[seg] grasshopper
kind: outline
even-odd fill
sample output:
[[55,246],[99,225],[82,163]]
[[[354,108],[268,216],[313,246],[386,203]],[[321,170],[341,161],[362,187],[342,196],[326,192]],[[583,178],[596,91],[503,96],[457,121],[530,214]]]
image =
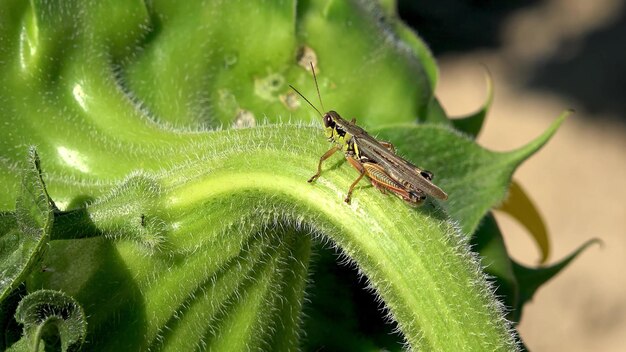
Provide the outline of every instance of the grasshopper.
[[[445,201],[448,196],[444,191],[431,182],[433,178],[433,173],[419,168],[396,154],[395,148],[391,143],[377,140],[356,124],[356,118],[349,121],[345,120],[336,112],[331,110],[323,114],[305,97],[294,86],[288,85],[300,96],[322,117],[326,136],[329,142],[334,144],[332,148],[322,155],[319,161],[317,171],[308,181],[310,183],[319,178],[323,162],[339,150],[343,151],[346,159],[360,174],[351,185],[345,198],[345,202],[349,204],[354,188],[364,176],[368,176],[373,186],[385,195],[388,190],[413,206],[421,205],[428,195]],[[324,111],[313,63],[311,67],[320,104]]]

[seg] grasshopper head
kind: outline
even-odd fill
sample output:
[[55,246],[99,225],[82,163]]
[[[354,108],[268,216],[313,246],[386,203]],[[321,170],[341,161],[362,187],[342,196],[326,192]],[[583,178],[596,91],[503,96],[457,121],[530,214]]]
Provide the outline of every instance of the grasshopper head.
[[337,117],[339,116],[337,112],[331,110],[323,115],[323,124],[324,122],[326,136],[329,138],[332,138],[335,130],[336,126]]

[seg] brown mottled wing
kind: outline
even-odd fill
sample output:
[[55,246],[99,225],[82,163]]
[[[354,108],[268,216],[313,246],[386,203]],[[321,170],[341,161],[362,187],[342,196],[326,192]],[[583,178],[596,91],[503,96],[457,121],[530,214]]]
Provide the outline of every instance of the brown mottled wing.
[[402,184],[409,184],[415,189],[420,190],[429,195],[444,200],[448,197],[446,193],[430,181],[419,174],[422,170],[404,159],[392,153],[384,147],[376,140],[359,127],[353,125],[347,128],[348,132],[352,132],[350,127],[358,127],[354,131],[353,136],[361,154],[384,168],[386,172],[396,180]]

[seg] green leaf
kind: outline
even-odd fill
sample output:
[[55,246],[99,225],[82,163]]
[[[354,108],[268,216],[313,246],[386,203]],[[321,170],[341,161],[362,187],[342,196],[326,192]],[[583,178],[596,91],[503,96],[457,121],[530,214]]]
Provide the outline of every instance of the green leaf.
[[32,270],[42,256],[49,238],[50,231],[52,226],[54,205],[48,196],[42,179],[38,156],[34,148],[30,148],[27,162],[22,177],[21,192],[17,199],[16,209],[14,213],[4,212],[0,214],[0,301],[4,300],[12,290],[18,286]]
[[22,298],[27,295],[26,286],[24,284],[20,285],[7,296],[0,304],[0,330],[2,333],[0,336],[0,350],[7,350],[11,346],[18,343],[22,335],[23,329],[16,321],[14,315],[18,305]]
[[510,258],[505,245],[499,228],[493,215],[489,213],[483,220],[471,240],[472,248],[480,254],[484,271],[490,276],[490,280],[496,288],[496,294],[505,306],[508,320],[518,323],[521,319],[524,305],[531,300],[536,290],[555,276],[568,265],[591,244],[600,242],[596,240],[588,241],[567,257],[550,266],[540,267],[527,267],[518,263]]
[[539,137],[520,149],[504,153],[488,151],[475,144],[473,140],[463,135],[451,132],[445,127],[432,125],[420,127],[408,126],[403,128],[391,127],[374,130],[381,139],[395,142],[399,154],[415,162],[418,166],[434,172],[436,182],[449,196],[448,201],[439,203],[460,225],[467,238],[475,231],[480,221],[489,210],[504,200],[513,173],[520,164],[545,144],[568,115],[564,113]]
[[492,78],[488,70],[486,74],[487,90],[487,99],[481,108],[475,112],[466,116],[452,119],[451,121],[454,127],[474,138],[477,137],[481,130],[488,112],[491,107],[493,101],[494,93]]
[[430,103],[424,116],[423,121],[427,123],[439,124],[441,125],[448,126],[452,125],[451,120],[449,120],[445,112],[438,99],[433,98]]
[[[410,31],[395,18],[386,17],[384,9],[374,1],[345,1],[323,0],[324,1],[298,1],[297,36],[300,44],[314,49],[319,59],[320,69],[320,89],[326,108],[331,107],[349,119],[357,118],[361,125],[368,127],[391,122],[411,122],[422,118],[433,96],[435,64],[426,45],[414,35],[397,31]],[[304,95],[314,97],[316,93],[309,76],[300,76],[289,81],[297,87],[304,87]],[[307,108],[311,120],[319,120],[318,116]],[[404,38],[410,38],[414,43],[408,44]]]
[[[493,284],[496,290],[496,294],[504,305],[507,312],[507,319],[515,322],[519,321],[519,313],[515,310],[519,307],[519,292],[520,290],[517,278],[513,269],[513,264],[507,250],[499,228],[495,218],[490,212],[482,221],[476,232],[472,237],[471,241],[472,249],[479,253],[484,272],[490,276],[490,280]],[[512,319],[516,315],[518,319]]]
[[521,186],[515,180],[511,184],[508,197],[497,209],[511,216],[526,228],[538,246],[541,254],[540,263],[545,263],[549,256],[550,252],[550,247],[547,229],[542,217],[534,204]]
[[[133,175],[114,191],[90,204],[85,211],[94,227],[113,242],[117,255],[97,265],[113,269],[122,263],[132,275],[131,283],[142,295],[143,303],[134,309],[137,317],[109,327],[106,333],[89,338],[98,348],[109,349],[132,345],[136,347],[163,346],[169,349],[187,349],[195,346],[218,347],[238,342],[252,348],[287,343],[275,331],[284,324],[299,326],[297,318],[308,267],[310,240],[303,232],[330,239],[358,265],[389,309],[408,342],[413,346],[429,349],[453,349],[460,346],[481,346],[487,348],[507,348],[513,342],[477,266],[455,228],[442,213],[428,206],[415,210],[396,197],[384,195],[364,183],[355,191],[351,206],[342,202],[348,187],[357,174],[339,157],[329,160],[320,179],[313,185],[305,182],[327,146],[311,136],[321,135],[318,128],[283,125],[271,125],[250,129],[214,132],[190,138],[185,161],[159,173]],[[33,285],[65,290],[78,298],[96,326],[126,313],[98,303],[103,297],[86,293],[95,291],[118,292],[123,298],[131,294],[119,290],[119,284],[129,286],[124,279],[107,278],[106,272],[85,264],[93,257],[93,250],[75,250],[54,246],[55,256],[44,264],[51,270],[39,274]],[[287,286],[291,296],[280,294],[287,270],[295,267],[304,268]],[[63,279],[67,272],[81,271],[92,272],[81,281]],[[447,133],[451,140],[463,138],[440,128],[440,134],[427,134],[425,142]],[[291,306],[291,314],[284,320],[266,318],[285,316],[278,313],[283,305]],[[135,321],[144,321],[142,339],[137,340]],[[432,127],[413,127],[413,132],[430,131]],[[277,229],[296,229],[296,235],[290,235]],[[108,281],[114,286],[102,287]]]
[[[439,74],[437,66],[431,51],[425,43],[413,29],[400,20],[397,11],[397,5],[396,0],[378,0],[380,8],[384,14],[377,15],[380,26],[387,26],[388,31],[396,35],[398,40],[397,46],[408,46],[414,55],[420,62],[423,67],[430,82],[430,87],[435,87],[437,83]],[[370,6],[376,8],[374,0]]]
[[81,307],[73,298],[61,292],[49,290],[39,290],[23,298],[17,309],[16,320],[24,326],[24,340],[28,341],[29,349],[33,351],[40,351],[45,343],[47,349],[56,346],[62,351],[78,351],[84,342],[86,331],[86,323],[85,316]]
[[600,241],[596,239],[587,241],[572,253],[558,262],[549,266],[536,268],[530,268],[513,261],[513,268],[519,284],[520,290],[518,304],[515,308],[516,315],[514,318],[517,322],[522,313],[522,309],[524,304],[531,300],[537,289],[558,274],[574,260],[577,256],[594,243],[599,243]]
[[[286,120],[319,121],[319,116],[307,106],[296,101],[287,84],[293,84],[308,97],[316,97],[311,73],[298,64],[298,49],[309,47],[316,57],[320,88],[325,104],[348,117],[356,117],[362,126],[394,122],[410,122],[427,117],[432,99],[435,64],[424,43],[412,34],[398,36],[394,31],[406,27],[393,17],[379,23],[380,8],[358,1],[278,1],[267,6],[255,5],[255,11],[240,11],[238,2],[164,1],[119,1],[112,3],[73,0],[69,1],[6,1],[1,4],[3,45],[0,56],[0,117],[4,124],[0,132],[0,209],[13,209],[19,183],[17,164],[23,159],[18,146],[36,144],[41,156],[47,160],[47,172],[54,181],[49,191],[60,207],[65,210],[78,197],[92,198],[101,195],[135,169],[159,170],[164,160],[146,156],[153,149],[164,149],[187,136],[180,131],[201,131],[208,127]],[[412,45],[408,47],[403,40],[410,37]],[[437,114],[437,121],[445,120],[445,115]]]
[[389,322],[388,311],[384,310],[374,292],[368,288],[366,280],[358,274],[358,269],[344,260],[345,256],[326,246],[318,245],[314,247],[311,279],[315,284],[310,287],[307,292],[308,301],[305,305],[303,330],[307,332],[304,338],[302,350],[308,351],[327,350],[358,351],[370,350],[401,351],[403,346],[402,335],[398,333],[396,325]]

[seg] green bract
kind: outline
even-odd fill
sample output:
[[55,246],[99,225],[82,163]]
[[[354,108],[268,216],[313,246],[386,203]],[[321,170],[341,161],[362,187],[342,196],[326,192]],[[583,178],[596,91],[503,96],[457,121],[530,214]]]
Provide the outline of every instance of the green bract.
[[[67,350],[260,350],[288,350],[334,346],[345,350],[371,348],[400,349],[400,342],[421,350],[516,350],[514,334],[468,242],[477,228],[497,240],[486,246],[506,270],[491,274],[509,283],[506,303],[519,309],[539,285],[562,267],[537,274],[510,261],[503,246],[498,246],[498,226],[479,227],[482,218],[503,199],[515,168],[547,141],[562,119],[530,145],[509,153],[494,153],[477,146],[470,137],[479,130],[487,108],[454,128],[432,94],[437,76],[435,64],[422,40],[395,18],[393,1],[179,1],[8,1],[0,5],[0,262],[2,348],[21,350],[44,344]],[[314,185],[306,184],[327,147],[315,111],[298,101],[288,84],[299,87],[306,96],[316,97],[308,63],[315,64],[325,105],[394,143],[400,154],[435,173],[438,184],[451,196],[447,203],[430,202],[416,210],[395,197],[382,195],[364,181],[354,192],[351,206],[342,201],[356,173],[338,157],[327,162],[321,177]],[[321,333],[326,312],[303,312],[312,271],[331,246],[368,279],[368,284],[382,302],[401,333],[390,341],[381,341],[339,321],[333,334]],[[339,308],[332,294],[326,302],[310,295],[315,307]],[[331,273],[317,272],[314,277],[324,284],[338,279]],[[337,297],[344,297],[343,287],[337,287]],[[516,273],[524,274],[518,287]]]

